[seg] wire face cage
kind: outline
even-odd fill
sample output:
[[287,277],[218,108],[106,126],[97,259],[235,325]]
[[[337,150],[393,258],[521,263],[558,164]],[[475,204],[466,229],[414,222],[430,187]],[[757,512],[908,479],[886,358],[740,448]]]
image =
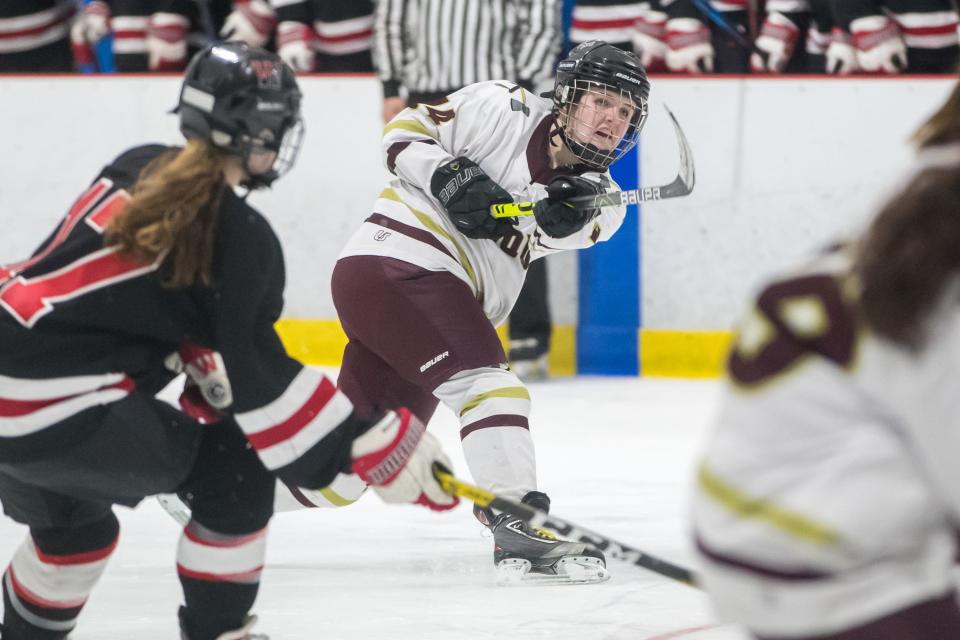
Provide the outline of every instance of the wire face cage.
[[647,100],[625,89],[594,81],[575,79],[563,87],[559,100],[557,119],[566,143],[582,162],[597,169],[605,169],[636,145],[648,114]]

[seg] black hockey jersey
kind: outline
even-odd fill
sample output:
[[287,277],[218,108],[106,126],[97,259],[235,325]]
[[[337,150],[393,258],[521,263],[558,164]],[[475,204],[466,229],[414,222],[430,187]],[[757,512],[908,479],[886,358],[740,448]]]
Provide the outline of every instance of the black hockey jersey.
[[659,10],[659,6],[651,6],[651,1],[637,2],[625,2],[621,0],[577,0],[573,7],[570,34],[571,47],[590,40],[602,40],[624,50],[633,50],[633,35],[636,23],[645,12],[651,10]]
[[321,72],[373,72],[372,58],[374,19],[374,8],[372,0],[353,0],[346,2],[339,0],[302,0],[282,1],[274,0],[270,3],[274,8],[278,22],[291,21],[300,22],[311,27],[317,36],[314,45],[317,55],[317,69]]
[[838,26],[849,32],[851,22],[860,18],[879,15],[887,15],[899,25],[906,47],[917,49],[940,49],[958,46],[958,12],[955,0],[831,0]]
[[[289,358],[273,326],[282,310],[285,273],[281,245],[266,219],[226,187],[219,207],[212,267],[213,285],[174,289],[161,285],[163,261],[135,261],[104,245],[103,234],[111,218],[123,210],[141,168],[168,148],[154,145],[130,149],[105,168],[74,204],[50,237],[25,262],[0,268],[0,460],[22,460],[80,440],[86,435],[60,422],[90,407],[114,402],[137,390],[153,395],[175,375],[164,367],[164,359],[187,341],[221,352],[233,392],[232,414],[268,468],[302,483],[297,473],[310,466],[315,473],[332,457],[347,461],[353,436],[352,405],[327,377]],[[339,472],[331,468],[327,482]]]
[[73,2],[66,0],[3,0],[0,4],[0,54],[29,51],[66,38],[69,33],[70,21],[75,11]]

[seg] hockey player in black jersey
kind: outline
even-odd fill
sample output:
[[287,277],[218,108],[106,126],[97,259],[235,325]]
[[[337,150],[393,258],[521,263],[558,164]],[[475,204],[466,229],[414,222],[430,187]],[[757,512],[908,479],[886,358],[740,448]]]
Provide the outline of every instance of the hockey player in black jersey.
[[[117,542],[119,526],[111,505],[133,506],[149,494],[178,491],[193,510],[177,551],[177,568],[185,599],[178,615],[184,640],[252,640],[250,609],[257,594],[276,477],[299,486],[320,488],[342,471],[357,473],[388,502],[413,502],[441,511],[456,504],[433,480],[429,465],[446,459],[422,423],[403,408],[380,415],[356,415],[350,402],[326,377],[288,357],[273,327],[282,307],[284,268],[280,243],[265,219],[230,187],[267,187],[293,165],[300,142],[299,91],[291,69],[274,54],[235,43],[206,47],[188,66],[178,106],[185,147],[141,146],[128,150],[104,168],[54,231],[27,261],[0,268],[0,498],[6,515],[29,526],[29,534],[4,572],[2,640],[61,640],[68,635]],[[187,388],[193,407],[206,402],[207,425],[153,397],[175,374],[165,363],[180,360],[199,388]],[[211,365],[225,366],[228,376],[210,380]]]
[[952,0],[831,0],[837,23],[852,34],[858,65],[864,72],[883,73],[955,73],[960,59],[960,40],[957,33],[958,17],[956,2]]

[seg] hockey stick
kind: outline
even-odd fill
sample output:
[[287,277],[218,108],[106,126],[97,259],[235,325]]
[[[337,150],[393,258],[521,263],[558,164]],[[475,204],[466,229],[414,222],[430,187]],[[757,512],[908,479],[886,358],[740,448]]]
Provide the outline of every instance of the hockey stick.
[[717,10],[710,5],[708,0],[691,0],[699,11],[719,28],[728,34],[738,46],[760,56],[766,65],[768,53],[758,48],[750,39],[741,25],[735,25],[730,22]]
[[[695,182],[695,169],[692,151],[683,131],[671,110],[665,105],[663,106],[670,118],[675,131],[680,153],[680,167],[677,177],[667,185],[642,188],[596,195],[580,196],[564,201],[574,208],[580,210],[611,206],[635,204],[647,201],[686,196],[692,192]],[[494,218],[505,218],[519,216],[528,216],[534,213],[535,202],[521,202],[491,205],[490,213]]]
[[648,554],[568,521],[533,508],[531,506],[506,499],[457,479],[439,463],[434,463],[433,472],[444,491],[449,494],[467,499],[481,506],[507,512],[524,520],[532,527],[548,529],[557,533],[567,539],[586,544],[603,551],[606,556],[634,565],[695,588],[701,588],[698,577],[690,570]]
[[203,33],[189,33],[187,39],[189,45],[199,48],[203,48],[210,44],[218,43],[227,40],[225,39],[221,40],[216,32],[210,7],[209,0],[193,0],[197,7],[199,24]]

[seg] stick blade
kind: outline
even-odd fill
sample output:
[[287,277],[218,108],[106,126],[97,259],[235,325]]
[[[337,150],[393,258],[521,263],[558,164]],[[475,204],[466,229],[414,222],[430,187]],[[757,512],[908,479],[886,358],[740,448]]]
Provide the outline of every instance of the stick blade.
[[692,150],[686,137],[677,119],[671,109],[664,102],[663,106],[669,117],[673,126],[678,144],[680,163],[678,174],[675,180],[661,189],[661,198],[665,198],[685,196],[692,192],[696,181],[694,160]]

